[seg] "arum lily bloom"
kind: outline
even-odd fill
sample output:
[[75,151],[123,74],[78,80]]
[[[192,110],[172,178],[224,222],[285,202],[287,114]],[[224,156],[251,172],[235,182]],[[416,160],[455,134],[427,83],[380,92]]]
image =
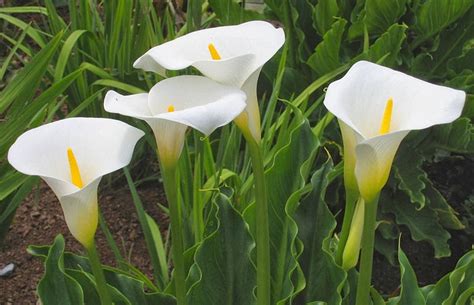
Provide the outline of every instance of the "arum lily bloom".
[[93,118],[71,118],[50,123],[28,131],[21,135],[11,147],[8,153],[8,162],[19,171],[28,175],[37,175],[44,179],[59,199],[68,228],[74,237],[87,248],[92,245],[98,222],[97,189],[102,176],[125,166],[130,162],[136,142],[144,135],[142,131],[117,120]]
[[185,133],[188,126],[194,128],[207,135],[211,133],[217,128],[229,123],[244,110],[246,97],[244,92],[238,89],[220,84],[201,76],[179,76],[172,78],[166,79],[158,83],[147,93],[124,96],[114,91],[109,91],[106,95],[104,105],[106,111],[138,118],[146,121],[153,130],[157,144],[159,156],[163,166],[171,167],[175,165],[181,153],[185,138]]
[[244,112],[237,118],[236,122],[244,133],[248,132],[259,143],[261,134],[260,127],[260,117],[256,91],[257,83],[262,66],[280,49],[284,42],[285,38],[283,29],[277,29],[269,23],[262,21],[251,21],[240,25],[219,27],[201,30],[193,32],[153,48],[135,61],[134,67],[164,75],[167,70],[178,70],[193,66],[206,76],[221,83],[241,88],[247,95],[247,106]]
[[237,88],[223,85],[202,76],[180,76],[166,79],[158,83],[147,93],[124,96],[110,90],[105,97],[104,107],[107,111],[130,116],[145,120],[153,130],[157,144],[159,157],[162,167],[162,174],[170,212],[172,241],[173,243],[174,279],[176,295],[178,305],[186,305],[186,297],[183,238],[177,193],[177,163],[183,147],[186,129],[192,127],[208,135],[217,128],[230,122],[245,109],[246,94]]
[[24,174],[41,176],[52,189],[60,201],[67,225],[71,233],[87,250],[91,267],[96,280],[97,289],[101,300],[101,305],[112,305],[111,299],[95,246],[94,239],[98,221],[97,189],[102,176],[125,166],[130,162],[134,148],[138,140],[144,135],[142,131],[117,120],[93,118],[70,118],[44,125],[26,132],[19,137],[9,150],[8,159],[11,165]]
[[[461,115],[466,93],[462,91],[431,84],[394,70],[364,61],[354,64],[341,80],[331,83],[327,90],[324,105],[338,118],[344,143],[344,158],[345,162],[344,175],[347,193],[359,192],[360,198],[355,211],[346,203],[346,213],[354,213],[354,215],[345,215],[343,228],[350,227],[347,242],[341,238],[344,249],[342,266],[346,269],[353,267],[357,262],[360,248],[362,248],[360,268],[356,299],[356,305],[365,305],[369,303],[369,298],[377,207],[379,193],[387,181],[395,154],[401,142],[411,130],[423,129],[438,124],[450,123]],[[345,225],[347,219],[352,220],[350,226]],[[345,236],[344,230],[340,236]]]
[[[460,116],[465,100],[465,92],[432,84],[391,69],[365,61],[361,61],[353,65],[343,78],[329,85],[324,102],[325,106],[338,118],[343,136],[345,149],[345,159],[350,183],[356,183],[361,195],[366,202],[371,202],[386,183],[395,154],[401,142],[410,131],[422,129],[438,124],[442,124],[451,122]],[[349,178],[354,173],[354,179]]]

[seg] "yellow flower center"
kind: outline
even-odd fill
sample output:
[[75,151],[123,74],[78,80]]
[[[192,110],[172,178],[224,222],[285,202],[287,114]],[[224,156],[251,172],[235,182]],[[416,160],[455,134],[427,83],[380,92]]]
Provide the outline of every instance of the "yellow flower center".
[[175,110],[174,106],[173,105],[169,105],[167,109],[168,112],[174,112]]
[[380,127],[379,132],[382,135],[387,134],[390,130],[391,121],[392,117],[393,103],[393,99],[389,98],[386,104],[381,123]]
[[70,170],[71,178],[72,183],[76,186],[80,188],[84,187],[83,186],[83,183],[81,177],[78,165],[74,154],[71,148],[68,148],[67,151],[68,158]]
[[215,47],[212,43],[209,43],[208,46],[209,51],[212,59],[215,60],[220,60],[221,58],[221,57]]

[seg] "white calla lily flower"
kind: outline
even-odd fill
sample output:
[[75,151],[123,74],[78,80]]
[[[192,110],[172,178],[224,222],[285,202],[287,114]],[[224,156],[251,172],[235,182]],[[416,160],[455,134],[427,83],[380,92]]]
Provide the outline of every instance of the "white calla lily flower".
[[153,130],[157,143],[160,159],[165,166],[174,166],[178,160],[183,147],[186,130],[188,126],[198,130],[207,136],[217,128],[229,123],[244,110],[246,97],[245,93],[238,89],[220,84],[202,76],[179,76],[167,79],[158,83],[147,93],[124,96],[114,91],[107,92],[104,103],[105,110],[112,113],[116,113],[145,120]]
[[427,128],[434,125],[452,122],[459,117],[462,111],[466,94],[462,91],[432,84],[402,73],[370,62],[360,61],[353,65],[346,75],[341,79],[330,84],[326,93],[324,103],[328,110],[338,118],[343,136],[346,165],[345,173],[346,183],[357,183],[358,190],[367,203],[372,201],[387,181],[395,154],[401,142],[410,130],[417,130]]
[[98,222],[97,190],[102,176],[125,166],[130,162],[136,142],[145,134],[141,130],[119,121],[110,119],[90,118],[70,118],[47,124],[28,131],[21,135],[11,147],[8,153],[8,162],[19,171],[25,174],[39,176],[49,185],[60,201],[68,228],[74,237],[88,249],[92,245]]
[[252,136],[256,141],[260,141],[260,117],[256,91],[257,82],[262,67],[281,47],[286,39],[282,28],[276,29],[272,24],[262,21],[252,21],[238,25],[217,27],[193,32],[153,48],[135,61],[134,67],[158,73],[165,76],[166,70],[178,70],[193,66],[206,76],[221,83],[241,88],[247,95],[247,109],[237,118],[236,122],[242,130],[249,130]]

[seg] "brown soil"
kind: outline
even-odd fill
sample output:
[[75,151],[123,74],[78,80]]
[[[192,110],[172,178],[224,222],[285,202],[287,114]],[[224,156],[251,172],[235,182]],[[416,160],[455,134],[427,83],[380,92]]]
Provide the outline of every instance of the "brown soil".
[[[70,234],[64,221],[59,202],[48,186],[42,183],[37,191],[28,196],[18,210],[0,252],[0,269],[10,263],[14,263],[16,267],[12,275],[6,278],[0,278],[0,305],[29,305],[37,303],[36,287],[43,274],[44,269],[41,260],[32,256],[26,252],[27,245],[44,245],[51,244],[57,234],[63,234],[66,241],[66,250],[78,253],[83,253],[83,248]],[[126,186],[118,189],[107,191],[99,197],[99,204],[108,225],[123,256],[131,263],[152,278],[152,269],[141,229],[129,190]],[[156,186],[149,185],[141,188],[139,194],[148,213],[156,220],[163,232],[167,229],[168,221],[158,208],[157,201],[164,204],[165,200],[161,190]],[[108,265],[116,266],[115,259],[107,244],[104,234],[98,229],[96,239],[102,262]]]

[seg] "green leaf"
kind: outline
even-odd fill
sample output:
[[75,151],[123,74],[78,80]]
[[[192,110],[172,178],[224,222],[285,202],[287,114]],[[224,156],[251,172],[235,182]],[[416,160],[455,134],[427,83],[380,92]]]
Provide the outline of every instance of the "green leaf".
[[64,72],[73,48],[81,36],[85,33],[87,33],[87,31],[83,30],[78,30],[71,33],[64,43],[63,47],[62,48],[58,59],[56,63],[56,66],[54,74],[54,79],[56,82],[60,80],[63,76]]
[[406,10],[407,0],[367,0],[365,6],[365,15],[364,22],[370,34],[379,33],[383,33],[390,27],[399,20],[400,17],[404,14]]
[[300,206],[296,209],[295,218],[299,228],[298,235],[305,248],[299,258],[300,265],[305,276],[306,281],[306,285],[305,289],[297,299],[299,303],[304,304],[316,301],[322,301],[334,305],[341,304],[342,299],[340,294],[346,278],[346,273],[338,266],[337,266],[329,248],[333,232],[336,226],[336,222],[324,199],[328,183],[328,175],[333,170],[332,161],[329,159],[316,171],[311,179],[311,193],[306,196],[301,202]]
[[[0,156],[4,156],[10,146],[19,135],[28,127],[36,127],[35,125],[40,124],[42,120],[40,116],[40,122],[34,122],[33,120],[39,116],[47,105],[57,103],[56,98],[60,95],[83,73],[83,69],[79,69],[66,76],[58,82],[54,83],[51,87],[44,91],[40,96],[35,99],[33,103],[20,112],[13,115],[9,115],[9,120],[0,125],[0,132],[3,136],[0,140]],[[17,108],[18,110],[22,110],[22,108]]]
[[57,235],[51,248],[49,249],[48,254],[45,260],[45,273],[38,285],[38,294],[43,304],[54,305],[83,305],[84,303],[82,288],[74,279],[65,273],[64,266],[64,249],[65,243],[62,235]]
[[142,89],[137,87],[120,81],[109,79],[101,79],[96,81],[91,85],[100,86],[111,87],[125,91],[131,94],[145,93],[145,90]]
[[427,201],[427,205],[436,212],[439,218],[440,222],[445,228],[453,230],[461,230],[465,228],[465,227],[462,223],[457,216],[458,214],[448,203],[439,191],[435,188],[430,180],[425,180],[426,186],[425,194]]
[[[468,294],[474,286],[474,251],[471,251],[464,255],[458,262],[454,270],[440,279],[427,295],[427,304],[432,305],[451,305],[466,304],[461,302],[465,297],[464,293]],[[459,296],[460,301],[456,302],[456,296]]]
[[333,17],[337,16],[339,9],[336,1],[332,0],[320,0],[316,5],[313,10],[313,26],[318,32],[321,37],[331,28],[331,25],[337,20]]
[[209,4],[212,9],[215,13],[221,25],[225,25],[238,24],[247,21],[254,20],[262,18],[260,14],[254,11],[244,10],[243,5],[234,0],[209,0]]
[[384,305],[386,304],[383,298],[375,288],[371,287],[370,293],[373,303],[373,305]]
[[255,246],[247,225],[238,211],[234,209],[228,197],[221,193],[215,198],[211,220],[207,223],[205,236],[203,241],[198,248],[195,255],[195,262],[191,269],[188,281],[196,281],[190,288],[187,296],[189,304],[198,305],[224,304],[228,305],[255,304],[254,288],[256,288],[255,267],[252,262],[250,253]]
[[35,91],[41,80],[53,55],[54,55],[59,45],[62,35],[61,33],[57,35],[33,57],[31,61],[18,73],[14,79],[10,81],[6,88],[0,92],[0,113],[3,113],[15,100],[19,103],[23,103],[22,106],[34,95]]
[[11,24],[27,32],[27,35],[32,38],[32,40],[36,42],[42,49],[46,44],[43,38],[40,33],[40,31],[32,27],[31,26],[20,19],[6,14],[0,13],[0,19],[2,19]]
[[271,166],[265,173],[265,177],[268,190],[269,215],[270,231],[270,251],[275,254],[271,257],[272,291],[272,303],[282,304],[296,292],[296,288],[291,278],[299,265],[296,258],[297,252],[294,245],[297,233],[297,226],[293,219],[291,210],[302,195],[302,191],[316,150],[319,144],[310,127],[308,121],[303,118],[300,112],[296,110],[296,116],[287,131],[288,135],[284,146],[277,151]]
[[17,7],[0,7],[0,13],[13,14],[19,14],[23,13],[28,14],[41,13],[39,14],[47,15],[47,11],[44,7],[36,6],[19,6]]
[[[144,281],[135,277],[133,273],[129,273],[122,270],[106,266],[102,266],[104,271],[107,283],[112,293],[112,297],[116,305],[133,305],[137,304],[144,305],[177,305],[174,297],[157,291],[157,288],[151,285],[149,281]],[[85,276],[93,281],[91,269],[87,258],[67,252],[60,256],[63,268],[66,272],[77,279],[76,283],[84,284]],[[33,255],[47,260],[48,253],[54,246],[53,247],[47,246],[28,246],[28,252]],[[60,282],[51,282],[51,286],[55,289],[58,289],[56,285],[60,284]],[[78,279],[76,272],[70,272],[71,270],[84,272]],[[85,283],[89,285],[84,288],[85,292],[89,291],[91,283]],[[85,299],[85,304],[95,304],[91,300]],[[145,283],[147,286],[147,290],[153,292],[145,292],[144,287]],[[44,303],[45,304],[70,304],[68,303]],[[61,243],[64,245],[64,241]],[[92,295],[89,293],[86,295]]]
[[415,304],[420,305],[427,304],[425,299],[418,285],[416,274],[411,266],[409,261],[402,249],[399,246],[399,250],[398,259],[400,264],[401,282],[401,288],[400,295],[397,299],[399,300],[393,304],[399,305],[410,305]]
[[459,153],[474,153],[474,127],[468,118],[460,118],[453,122],[453,123],[435,126],[432,129],[432,141],[428,144],[426,144],[426,149],[441,149],[452,152]]
[[334,23],[329,31],[327,31],[323,38],[323,41],[317,45],[314,53],[308,59],[307,63],[318,75],[322,75],[338,68],[342,65],[340,58],[340,50],[342,39],[347,21],[343,19],[340,19]]
[[461,17],[471,8],[474,3],[472,0],[426,0],[416,12],[417,24],[416,22],[415,28],[419,36],[419,41],[430,37],[436,34]]
[[393,172],[395,177],[398,181],[398,188],[406,193],[409,197],[411,202],[417,205],[417,209],[422,209],[425,205],[425,195],[422,193],[426,186],[425,182],[427,179],[427,173],[421,168],[426,159],[425,156],[415,149],[409,143],[404,143],[397,154],[397,156],[393,166]]
[[[431,78],[435,76],[438,78],[443,78],[447,73],[447,65],[454,61],[456,57],[462,56],[464,45],[469,44],[469,42],[472,38],[472,32],[474,29],[474,7],[453,25],[447,28],[434,38],[433,45],[428,47],[425,51],[415,53],[416,57],[415,57],[410,69],[419,76],[424,76],[427,78]],[[462,67],[451,66],[450,69],[457,68],[462,68],[463,70],[470,67],[473,69],[472,62],[468,63]],[[412,44],[411,48],[417,45]]]
[[[39,178],[37,177],[30,177],[21,175],[19,182],[21,182],[21,185],[15,193],[12,189],[10,194],[5,198],[0,201],[0,245],[6,233],[7,233],[16,211],[18,207],[29,193],[30,193],[32,189],[38,182]],[[4,181],[2,180],[0,186]]]
[[370,60],[373,62],[377,62],[386,56],[382,62],[384,66],[395,66],[397,60],[401,49],[402,45],[406,38],[406,30],[409,28],[405,25],[393,24],[385,33],[378,37],[378,39],[370,46],[368,55]]
[[397,223],[408,227],[410,231],[412,239],[416,241],[428,241],[433,247],[437,258],[449,256],[451,253],[448,242],[451,236],[440,224],[436,212],[427,206],[417,211],[415,204],[411,203],[408,197],[401,192],[397,192],[391,196],[386,191],[382,191],[380,200],[383,212],[390,213],[394,215]]

